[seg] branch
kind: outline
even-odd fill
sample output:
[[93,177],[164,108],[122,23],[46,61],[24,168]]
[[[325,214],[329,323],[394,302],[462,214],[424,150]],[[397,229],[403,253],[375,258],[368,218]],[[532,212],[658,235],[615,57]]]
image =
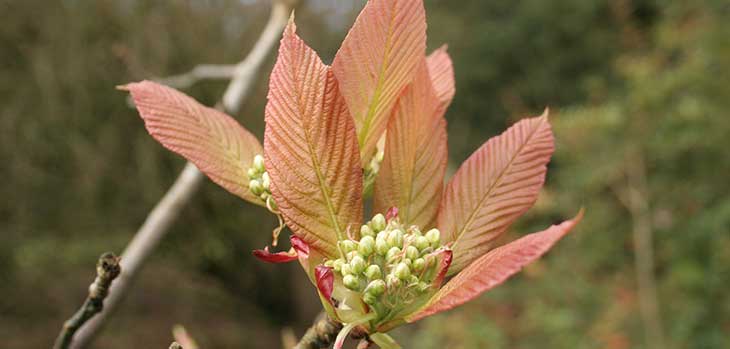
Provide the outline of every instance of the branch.
[[236,65],[226,65],[202,64],[195,67],[190,71],[185,73],[167,77],[156,79],[159,82],[165,85],[181,89],[187,88],[201,80],[210,79],[223,79],[221,80],[232,79],[235,75],[236,69]]
[[[122,266],[125,271],[111,289],[106,308],[98,316],[81,328],[71,348],[78,349],[86,347],[100,330],[111,312],[119,305],[142,266],[158,245],[167,232],[172,223],[177,219],[183,207],[192,197],[202,183],[203,175],[194,165],[188,163],[173,185],[151,212],[124,251]],[[269,20],[260,37],[247,57],[235,66],[233,77],[222,99],[221,106],[228,113],[235,114],[247,96],[256,76],[268,54],[276,44],[287,21],[295,1],[289,0],[274,0]]]
[[329,318],[326,314],[322,313],[317,317],[316,321],[306,332],[294,349],[319,349],[328,347],[329,345],[333,343],[337,335],[343,326],[342,324]]
[[70,319],[65,322],[61,331],[54,344],[54,349],[64,349],[68,348],[77,330],[87,321],[103,309],[103,304],[111,284],[120,273],[120,259],[112,253],[107,252],[100,256],[96,266],[97,276],[94,281],[89,287],[89,292],[88,296],[81,307]]

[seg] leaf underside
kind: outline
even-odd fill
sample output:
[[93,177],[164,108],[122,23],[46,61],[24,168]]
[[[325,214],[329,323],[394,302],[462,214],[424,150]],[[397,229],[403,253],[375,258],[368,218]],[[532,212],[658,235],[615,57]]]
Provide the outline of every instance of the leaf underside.
[[417,64],[425,52],[426,30],[425,11],[421,0],[371,0],[365,5],[336,55],[332,65],[332,69],[338,81],[350,111],[355,121],[363,164],[367,163],[374,152],[378,141],[385,130],[393,106],[404,87],[412,80]]
[[433,52],[428,56],[427,61],[429,73],[433,82],[433,86],[440,103],[441,108],[444,110],[449,106],[455,94],[455,87],[453,65],[451,59],[448,54],[446,45],[444,45]]
[[425,229],[434,226],[443,188],[443,182],[447,161],[447,144],[446,123],[440,103],[433,88],[425,58],[423,56],[413,82],[405,88],[394,108],[386,133],[385,156],[375,185],[374,196],[374,212],[383,212],[391,207],[398,207],[400,220],[408,225],[413,224]]
[[248,190],[249,179],[247,173],[254,156],[263,152],[261,144],[254,136],[231,117],[215,109],[204,106],[185,94],[169,87],[150,81],[127,84],[121,88],[129,91],[150,135],[168,149],[181,155],[192,163],[213,181],[230,192],[246,200],[259,205],[263,205],[262,201]]
[[454,274],[490,249],[496,239],[504,233],[513,222],[533,205],[544,182],[547,165],[554,150],[553,137],[546,112],[541,117],[524,119],[515,124],[502,134],[489,140],[466,160],[448,184],[442,200],[437,224],[444,237],[444,243],[453,242],[454,261],[448,274]]
[[437,292],[423,309],[407,318],[407,322],[413,322],[430,315],[456,307],[475,298],[484,292],[500,284],[519,271],[525,266],[536,260],[546,252],[559,240],[571,230],[582,219],[583,210],[575,218],[553,226],[543,231],[527,235],[517,240],[493,250],[476,260],[452,279],[442,288]]
[[267,169],[272,180],[271,189],[273,197],[284,217],[288,227],[311,247],[331,258],[338,255],[337,240],[344,238],[347,226],[360,224],[362,216],[362,173],[354,125],[330,67],[323,64],[317,54],[295,34],[296,26],[290,22],[281,41],[278,58],[271,75],[267,105],[265,111],[266,126],[264,147]]

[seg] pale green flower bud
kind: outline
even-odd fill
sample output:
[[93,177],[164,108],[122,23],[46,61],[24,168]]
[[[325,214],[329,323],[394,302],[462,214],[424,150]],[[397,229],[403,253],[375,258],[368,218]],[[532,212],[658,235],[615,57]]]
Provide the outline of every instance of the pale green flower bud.
[[422,293],[427,291],[430,287],[430,285],[426,283],[422,282],[420,282],[416,285],[416,289],[420,292]]
[[392,262],[395,259],[399,257],[400,256],[398,256],[401,251],[400,248],[396,247],[391,247],[388,251],[386,255],[386,259],[388,262]]
[[440,243],[440,231],[436,228],[429,230],[425,235],[425,236],[431,244],[433,247],[437,247]]
[[359,274],[363,272],[366,269],[367,265],[364,260],[361,256],[357,255],[358,256],[354,256],[350,262],[350,265],[354,274]]
[[348,252],[346,255],[348,261],[352,261],[355,256],[359,256],[359,254],[357,250],[355,250]]
[[352,266],[348,263],[342,263],[341,266],[341,274],[344,275],[352,275],[353,273]]
[[260,173],[265,171],[264,162],[264,157],[261,155],[257,155],[254,157],[253,164],[253,168]]
[[268,200],[268,198],[272,195],[267,192],[262,192],[264,193],[260,194],[260,198],[264,201]]
[[377,297],[378,296],[382,295],[385,291],[386,286],[385,281],[377,279],[379,280],[374,280],[369,283],[364,292],[367,294],[370,294]]
[[345,262],[341,259],[337,259],[336,261],[335,259],[332,266],[335,271],[340,272],[341,270],[341,268],[344,263]]
[[413,266],[412,264],[413,269],[417,272],[419,272],[425,269],[426,263],[424,259],[422,258],[418,258],[413,261]]
[[255,195],[259,196],[260,195],[264,192],[264,188],[259,180],[253,179],[249,181],[249,188],[251,192]]
[[358,251],[361,255],[365,256],[369,256],[370,255],[374,252],[375,248],[375,241],[373,237],[371,236],[363,236],[360,241],[359,244]]
[[382,239],[387,241],[389,231],[381,231],[376,234],[376,239]]
[[334,260],[328,260],[324,262],[324,266],[332,268],[334,265]]
[[264,188],[264,189],[269,190],[270,188],[270,178],[267,172],[264,172],[262,176],[262,184]]
[[396,266],[394,270],[394,274],[398,279],[403,280],[407,280],[411,276],[410,269],[406,263],[401,262]]
[[417,285],[419,281],[420,281],[418,277],[414,275],[411,275],[408,279],[408,285]]
[[411,245],[406,248],[405,252],[406,257],[412,260],[414,260],[418,258],[419,256],[419,250],[415,246]]
[[364,302],[369,305],[372,305],[377,303],[377,296],[371,293],[364,293],[362,297],[363,301]]
[[392,290],[395,289],[400,286],[401,282],[399,278],[392,274],[388,274],[386,278],[387,288]]
[[355,276],[350,274],[348,274],[343,277],[343,283],[346,288],[353,290],[358,290],[360,285],[359,279]]
[[386,221],[384,216],[382,215],[384,214],[377,213],[373,218],[371,222],[371,227],[374,231],[379,232],[385,229],[386,225]]
[[403,245],[403,240],[404,236],[403,231],[399,229],[396,229],[389,232],[388,236],[387,241],[390,246],[393,247],[397,247],[401,248]]
[[343,251],[346,254],[357,249],[357,246],[355,242],[351,240],[342,240],[344,241],[340,241],[340,247]]
[[371,237],[375,237],[375,233],[370,226],[366,225],[362,225],[360,231],[361,237],[369,236]]
[[381,255],[385,255],[388,251],[390,246],[388,244],[384,238],[378,237],[375,242],[375,248],[377,253]]
[[258,176],[258,172],[252,167],[247,170],[247,174],[249,178],[254,178]]
[[377,265],[373,264],[368,267],[365,272],[365,276],[370,280],[372,280],[381,279],[382,275],[381,268]]
[[410,226],[408,230],[410,234],[411,234],[417,237],[418,236],[422,236],[422,233],[418,227],[419,226],[413,225],[411,226]]
[[415,239],[414,244],[417,249],[418,247],[418,250],[422,250],[428,247],[429,247],[430,243],[428,239],[426,237],[422,236],[417,236]]
[[405,258],[401,261],[404,263],[410,268],[412,268],[412,260],[407,258]]
[[429,246],[430,247],[427,247],[422,250],[421,251],[421,256],[425,256],[433,252],[434,249],[433,248]]

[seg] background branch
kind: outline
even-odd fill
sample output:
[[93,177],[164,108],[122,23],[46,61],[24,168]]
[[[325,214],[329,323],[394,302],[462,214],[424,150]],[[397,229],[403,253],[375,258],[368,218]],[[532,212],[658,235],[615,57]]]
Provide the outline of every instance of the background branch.
[[[123,299],[144,263],[156,248],[172,224],[178,217],[184,205],[189,201],[202,182],[203,174],[193,165],[188,162],[173,185],[150,213],[145,221],[126,248],[122,256],[123,260],[122,264],[123,272],[110,291],[106,308],[96,317],[81,328],[71,347],[77,349],[86,347],[100,330],[108,317]],[[276,44],[285,25],[295,2],[291,0],[274,0],[269,20],[260,37],[247,57],[235,66],[232,79],[218,107],[230,114],[236,113],[247,96],[258,72],[268,54]]]
[[96,266],[97,276],[94,281],[89,287],[89,294],[81,307],[70,319],[65,322],[61,331],[54,344],[54,349],[64,349],[68,348],[77,330],[87,321],[103,309],[103,304],[111,284],[120,273],[120,259],[112,253],[107,252],[100,256]]

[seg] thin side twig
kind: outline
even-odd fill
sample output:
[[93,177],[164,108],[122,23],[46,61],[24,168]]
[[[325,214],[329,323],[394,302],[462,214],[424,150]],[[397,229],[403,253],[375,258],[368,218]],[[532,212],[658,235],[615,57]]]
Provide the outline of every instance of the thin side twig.
[[68,348],[77,330],[87,321],[102,310],[104,305],[104,299],[107,297],[110,286],[114,280],[120,273],[120,258],[111,253],[107,252],[100,256],[96,266],[97,275],[94,281],[89,287],[89,294],[79,310],[68,320],[64,324],[62,329],[54,344],[54,349],[64,349]]
[[202,80],[212,80],[216,79],[221,80],[228,80],[234,77],[236,70],[236,65],[201,64],[195,67],[191,70],[185,73],[156,79],[159,82],[168,86],[180,89],[189,87]]
[[[181,210],[190,200],[202,183],[203,175],[193,164],[187,163],[173,185],[153,209],[124,251],[122,266],[124,271],[118,280],[111,289],[105,309],[96,317],[84,325],[79,331],[71,347],[75,349],[85,348],[93,339],[100,330],[108,317],[117,307],[126,294],[142,266],[159,244],[175,220],[179,217]],[[269,53],[275,45],[288,20],[289,15],[296,1],[290,0],[273,0],[270,18],[258,40],[246,58],[235,66],[233,77],[219,105],[229,114],[236,114],[248,94],[257,74]]]

